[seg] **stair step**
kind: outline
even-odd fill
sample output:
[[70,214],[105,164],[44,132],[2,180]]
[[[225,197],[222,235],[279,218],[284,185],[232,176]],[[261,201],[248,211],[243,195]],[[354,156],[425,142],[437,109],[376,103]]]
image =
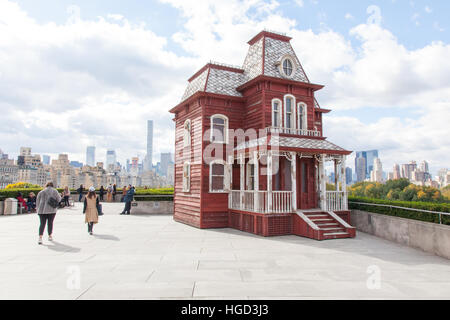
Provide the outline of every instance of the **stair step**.
[[329,217],[328,215],[324,214],[310,214],[306,215],[308,218],[317,217],[324,218],[325,216],[325,218]]
[[325,221],[323,222],[328,221],[334,221],[333,219],[329,218],[312,218],[314,219],[309,219],[314,222],[318,222]]
[[341,227],[330,227],[328,228],[320,228],[321,230],[328,231],[338,230],[341,231],[345,231],[345,228]]
[[337,223],[321,223],[316,225],[324,226],[335,227],[339,226],[339,224]]
[[346,232],[334,232],[330,233],[324,233],[324,236],[337,236],[350,235]]

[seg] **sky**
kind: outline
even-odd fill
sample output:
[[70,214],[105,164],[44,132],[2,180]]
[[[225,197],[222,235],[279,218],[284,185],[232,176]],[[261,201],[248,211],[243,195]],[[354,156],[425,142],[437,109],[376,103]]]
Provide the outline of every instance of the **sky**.
[[[385,171],[392,171],[393,164],[427,160],[434,175],[441,167],[450,168],[450,18],[450,1],[426,0],[348,0],[344,1],[326,0],[230,0],[224,1],[200,0],[71,0],[0,0],[0,150],[16,157],[20,146],[32,147],[33,153],[48,154],[54,158],[60,153],[68,153],[71,160],[84,162],[87,145],[97,146],[97,161],[106,160],[106,149],[115,149],[120,162],[137,155],[144,158],[146,147],[146,119],[154,119],[154,163],[158,162],[160,152],[174,152],[174,126],[169,109],[178,104],[187,84],[187,79],[210,60],[242,66],[248,48],[247,41],[263,29],[283,32],[292,37],[292,44],[311,82],[326,85],[317,95],[321,107],[334,110],[324,118],[325,134],[331,141],[349,150],[378,150]],[[350,155],[347,165],[352,168],[354,161]]]

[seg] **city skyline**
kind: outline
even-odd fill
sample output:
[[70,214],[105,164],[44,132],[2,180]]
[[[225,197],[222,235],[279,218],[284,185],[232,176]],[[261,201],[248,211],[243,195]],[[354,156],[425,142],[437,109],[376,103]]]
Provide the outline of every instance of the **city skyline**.
[[[325,135],[334,137],[334,142],[352,151],[377,149],[382,153],[384,166],[390,168],[396,163],[406,163],[413,159],[428,159],[433,176],[441,168],[450,166],[450,147],[448,143],[449,103],[445,98],[450,90],[449,40],[449,22],[445,15],[450,9],[450,2],[436,2],[429,6],[412,2],[380,1],[374,7],[371,1],[347,1],[337,6],[331,1],[306,1],[278,2],[257,0],[245,4],[232,0],[226,3],[213,2],[206,9],[196,1],[139,1],[132,0],[125,4],[80,0],[75,7],[69,0],[52,1],[4,0],[0,2],[0,32],[9,35],[3,45],[6,60],[0,78],[0,107],[5,111],[0,122],[1,146],[6,153],[16,156],[18,146],[29,145],[37,152],[55,157],[60,153],[67,153],[75,161],[85,162],[85,148],[94,144],[100,160],[109,148],[116,150],[120,163],[136,154],[142,160],[146,153],[146,140],[141,138],[147,124],[141,119],[153,119],[155,124],[153,149],[159,153],[174,152],[174,125],[168,109],[179,102],[187,79],[211,58],[240,65],[246,52],[239,45],[264,28],[279,31],[293,37],[293,46],[303,64],[308,65],[308,76],[313,82],[325,84],[323,92],[318,94],[320,106],[334,110],[323,118],[328,124]],[[20,66],[27,69],[32,76],[23,78],[15,71]],[[55,88],[53,96],[41,95],[49,86]],[[25,41],[29,47],[24,51],[18,41]],[[101,50],[95,50],[95,43],[105,43]],[[352,155],[348,160],[350,167],[355,160]],[[73,45],[80,49],[74,55]],[[205,21],[205,14],[212,18]]]

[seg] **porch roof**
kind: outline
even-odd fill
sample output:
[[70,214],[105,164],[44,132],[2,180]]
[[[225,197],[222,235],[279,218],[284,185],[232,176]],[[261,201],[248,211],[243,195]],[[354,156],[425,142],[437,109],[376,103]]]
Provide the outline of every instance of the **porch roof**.
[[274,135],[270,135],[257,139],[253,139],[239,145],[235,148],[236,152],[260,148],[272,149],[276,148],[282,151],[292,151],[314,153],[348,155],[352,152],[344,149],[324,139],[318,139],[302,137],[290,137]]

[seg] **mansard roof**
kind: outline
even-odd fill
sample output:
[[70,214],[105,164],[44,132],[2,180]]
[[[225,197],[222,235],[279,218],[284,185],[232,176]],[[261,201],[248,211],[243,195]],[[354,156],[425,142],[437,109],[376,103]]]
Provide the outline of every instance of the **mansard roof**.
[[[211,62],[206,65],[191,77],[182,99],[184,101],[198,92],[203,92],[219,94],[242,98],[242,94],[236,89],[259,76],[264,76],[306,83],[310,83],[306,74],[290,43],[291,38],[279,33],[268,31],[262,31],[248,42],[250,46],[242,68],[228,65]],[[279,67],[282,61],[287,56],[293,61],[295,66],[293,75],[288,78],[281,73]]]

